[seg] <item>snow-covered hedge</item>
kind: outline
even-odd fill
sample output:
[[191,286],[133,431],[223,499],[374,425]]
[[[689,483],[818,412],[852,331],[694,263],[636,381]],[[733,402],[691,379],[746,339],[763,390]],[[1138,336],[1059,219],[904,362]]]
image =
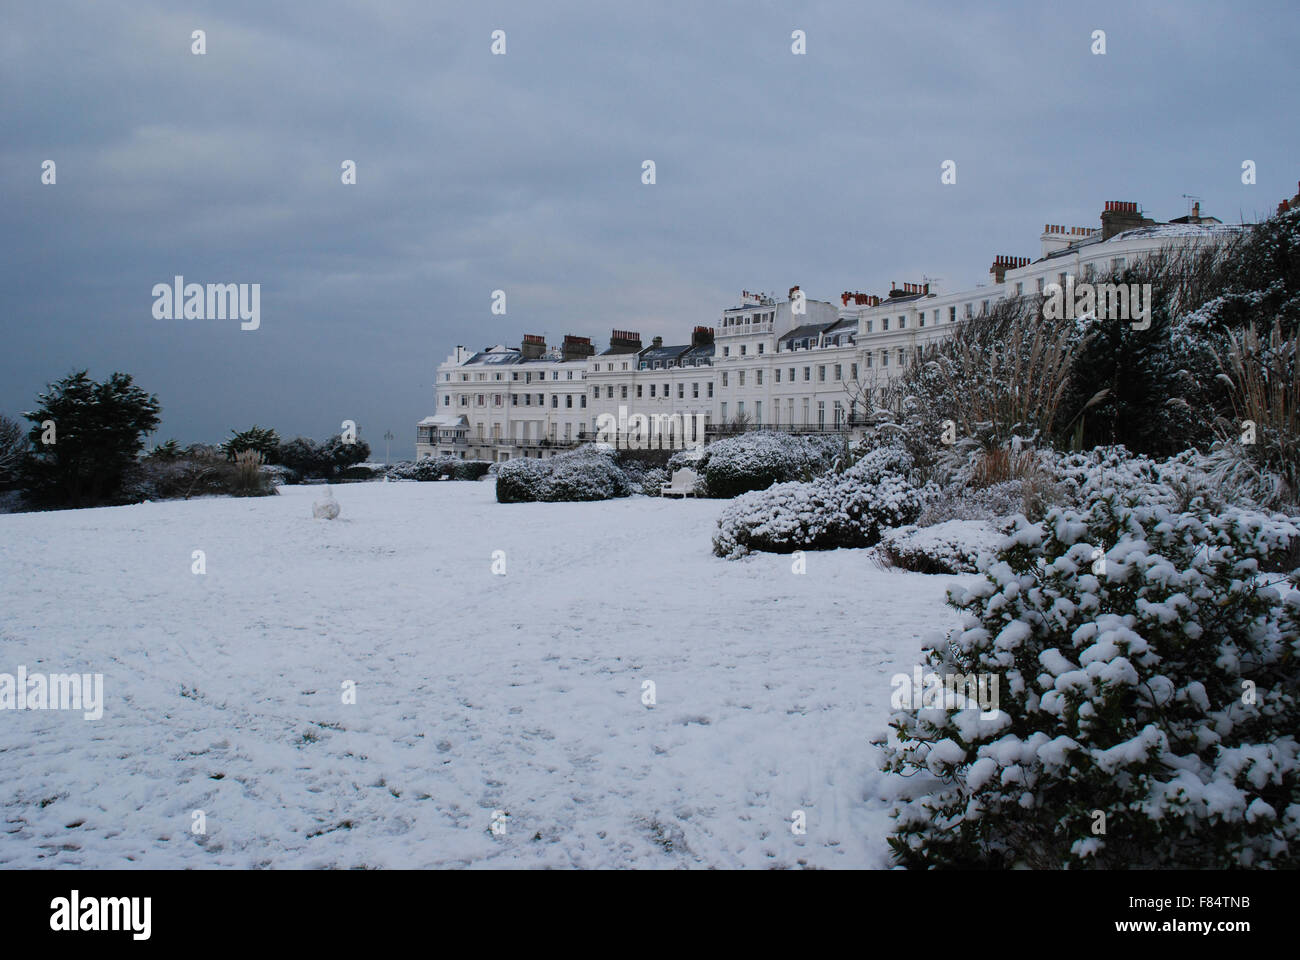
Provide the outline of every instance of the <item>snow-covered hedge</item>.
[[[745,433],[710,444],[695,465],[682,462],[679,466],[691,466],[703,477],[708,497],[731,498],[750,491],[765,489],[775,483],[804,479],[824,472],[830,467],[843,446],[843,441],[836,437],[790,435],[777,432],[758,431]],[[669,465],[669,469],[678,469],[675,456]]]
[[1259,575],[1260,561],[1300,536],[1300,520],[1228,508],[1218,515],[1173,512],[1164,506],[1124,506],[1113,496],[1097,496],[1083,510],[1057,509],[1038,525],[1022,521],[986,565],[983,580],[970,588],[950,587],[948,603],[964,613],[964,625],[929,655],[931,671],[986,675],[998,683],[998,707],[985,713],[953,704],[926,702],[895,711],[882,768],[900,775],[922,774],[910,783],[920,794],[900,804],[890,845],[898,862],[911,867],[943,866],[1156,868],[1292,867],[1300,865],[1300,595],[1278,578]]
[[786,553],[802,549],[824,549],[871,546],[878,541],[883,530],[914,521],[922,508],[917,489],[903,476],[911,466],[910,456],[898,448],[883,448],[870,453],[841,473],[829,473],[810,482],[779,483],[767,489],[744,494],[722,512],[713,544],[716,555],[735,558],[753,550]]
[[390,480],[413,480],[426,482],[444,479],[457,480],[478,480],[489,472],[491,462],[479,460],[467,460],[454,457],[428,457],[412,462],[404,462],[393,465],[388,471],[387,475]]
[[632,487],[622,469],[617,465],[614,453],[593,447],[584,447],[549,459],[524,458],[512,460],[500,465],[496,474],[497,501],[504,503],[544,501],[591,501],[630,496]]
[[877,549],[880,557],[889,566],[925,574],[953,574],[977,572],[980,554],[992,551],[1001,541],[1002,536],[990,523],[976,520],[952,520],[926,527],[910,525],[889,531],[883,535]]

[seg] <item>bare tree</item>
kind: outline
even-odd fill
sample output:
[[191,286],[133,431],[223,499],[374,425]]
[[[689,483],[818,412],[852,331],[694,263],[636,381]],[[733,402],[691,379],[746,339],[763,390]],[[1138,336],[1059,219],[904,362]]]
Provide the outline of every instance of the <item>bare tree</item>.
[[6,416],[0,414],[0,488],[11,486],[16,482],[18,471],[29,447],[26,433],[20,424]]

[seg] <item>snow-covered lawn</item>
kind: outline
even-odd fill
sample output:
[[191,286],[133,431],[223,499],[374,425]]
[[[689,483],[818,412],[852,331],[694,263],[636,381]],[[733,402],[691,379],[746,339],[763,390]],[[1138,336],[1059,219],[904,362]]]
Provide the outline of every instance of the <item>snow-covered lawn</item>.
[[[356,484],[334,487],[343,515],[333,522],[310,518],[320,488],[286,487],[277,498],[154,503],[118,508],[0,516],[0,672],[103,673],[106,706],[98,722],[71,711],[0,711],[1,866],[178,867],[684,867],[885,867],[888,783],[869,740],[886,728],[891,676],[917,664],[922,635],[956,622],[942,601],[947,578],[880,570],[862,550],[809,553],[805,576],[792,573],[790,556],[715,559],[709,544],[723,502],[641,499],[579,504],[496,504],[491,482]],[[794,810],[806,811],[806,835],[790,831]],[[504,835],[492,832],[493,811],[508,812]],[[195,549],[205,553],[206,575],[191,573]],[[343,703],[343,682],[356,681],[356,704]],[[195,810],[205,811],[206,834],[191,832]],[[505,551],[506,575],[491,572],[496,550]],[[656,705],[642,704],[646,680],[655,684]]]

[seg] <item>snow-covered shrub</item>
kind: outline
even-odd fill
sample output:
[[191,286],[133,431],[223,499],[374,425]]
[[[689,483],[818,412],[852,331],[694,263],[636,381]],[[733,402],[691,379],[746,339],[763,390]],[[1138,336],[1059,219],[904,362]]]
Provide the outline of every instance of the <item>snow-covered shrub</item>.
[[277,486],[284,485],[291,485],[299,483],[301,478],[297,471],[280,464],[267,464],[262,467],[263,472],[267,474],[273,484]]
[[980,554],[991,552],[1002,539],[1002,534],[989,523],[976,520],[950,520],[927,528],[910,525],[885,532],[877,548],[877,554],[885,565],[924,574],[953,574],[977,572]]
[[923,702],[895,712],[881,767],[899,775],[919,774],[917,794],[898,806],[890,844],[897,862],[912,867],[942,866],[1155,868],[1293,867],[1300,863],[1300,594],[1260,576],[1260,561],[1300,535],[1300,521],[1229,507],[1220,515],[1174,512],[1163,506],[1124,506],[1113,495],[1097,496],[1083,510],[1057,509],[1037,525],[1022,521],[984,566],[984,579],[968,589],[950,587],[948,603],[963,613],[963,626],[929,654],[930,670],[988,676],[998,684],[996,710],[960,709],[964,704]]
[[442,457],[426,457],[414,462],[403,462],[393,465],[388,471],[387,475],[390,480],[412,480],[427,482],[446,479],[453,480],[477,480],[487,474],[491,465],[489,461],[473,460],[465,460],[454,457],[444,456]]
[[1133,454],[1121,445],[1096,448],[1083,453],[1059,454],[1041,453],[1045,466],[1063,486],[1075,504],[1089,503],[1107,491],[1114,491],[1119,502],[1147,506],[1161,505],[1179,511],[1191,509],[1198,501],[1210,509],[1219,506],[1227,499],[1240,505],[1255,506],[1243,490],[1224,490],[1217,485],[1206,471],[1202,455],[1190,450],[1161,461]]
[[651,468],[643,474],[639,488],[641,493],[646,496],[657,497],[662,495],[662,486],[669,481],[669,476],[664,470],[657,468]]
[[497,501],[504,503],[542,501],[590,501],[629,496],[633,489],[615,460],[615,453],[591,447],[585,447],[547,459],[523,458],[509,461],[498,468],[496,476]]
[[842,445],[842,441],[833,437],[791,435],[777,432],[760,431],[745,433],[716,442],[705,449],[705,455],[695,468],[703,476],[708,497],[731,498],[750,491],[765,489],[775,483],[807,478],[823,472],[831,466]]
[[910,457],[899,448],[881,448],[842,472],[832,472],[809,482],[779,483],[766,489],[744,494],[722,512],[713,543],[715,555],[735,558],[753,550],[786,553],[797,550],[871,546],[878,541],[883,530],[914,521],[922,508],[919,493],[904,475],[911,467]]

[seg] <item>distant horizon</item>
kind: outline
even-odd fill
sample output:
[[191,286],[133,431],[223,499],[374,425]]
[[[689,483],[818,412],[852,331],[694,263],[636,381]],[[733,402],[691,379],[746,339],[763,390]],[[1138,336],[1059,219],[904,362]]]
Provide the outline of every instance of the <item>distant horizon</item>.
[[[435,368],[456,348],[518,343],[524,334],[606,336],[613,327],[671,339],[715,320],[743,288],[780,293],[797,283],[814,300],[931,278],[946,292],[975,286],[995,255],[1035,255],[1042,222],[1094,226],[1105,200],[1135,201],[1162,222],[1187,213],[1194,194],[1204,214],[1231,224],[1264,220],[1300,180],[1300,132],[1279,118],[1277,90],[1295,89],[1300,69],[1288,57],[1300,10],[1274,3],[1243,17],[1235,6],[1113,5],[1077,11],[1017,3],[990,12],[920,4],[883,16],[819,2],[797,10],[704,10],[678,3],[613,12],[577,2],[444,12],[406,1],[359,9],[328,1],[305,11],[202,2],[184,13],[150,2],[87,5],[73,34],[35,7],[7,10],[0,47],[6,84],[0,178],[6,195],[0,411],[17,419],[47,384],[82,368],[97,380],[121,370],[161,400],[163,422],[151,442],[216,443],[255,424],[322,440],[350,418],[373,449],[391,429],[394,460],[413,455],[416,422],[432,411]],[[260,326],[241,330],[238,320],[155,320],[151,290],[178,275],[199,284],[261,284]],[[805,31],[807,54],[791,53],[792,30]],[[490,52],[495,29],[509,37],[505,56]],[[506,291],[507,313],[491,312],[492,291]],[[1105,55],[1089,51],[1096,29],[1106,31]],[[192,30],[205,31],[205,53],[191,53]],[[952,160],[957,182],[940,183],[941,163]],[[58,164],[55,183],[41,183],[45,160]],[[1256,164],[1255,183],[1241,183],[1242,161]],[[642,183],[643,161],[655,161],[655,183]],[[354,161],[355,184],[339,176]]]

